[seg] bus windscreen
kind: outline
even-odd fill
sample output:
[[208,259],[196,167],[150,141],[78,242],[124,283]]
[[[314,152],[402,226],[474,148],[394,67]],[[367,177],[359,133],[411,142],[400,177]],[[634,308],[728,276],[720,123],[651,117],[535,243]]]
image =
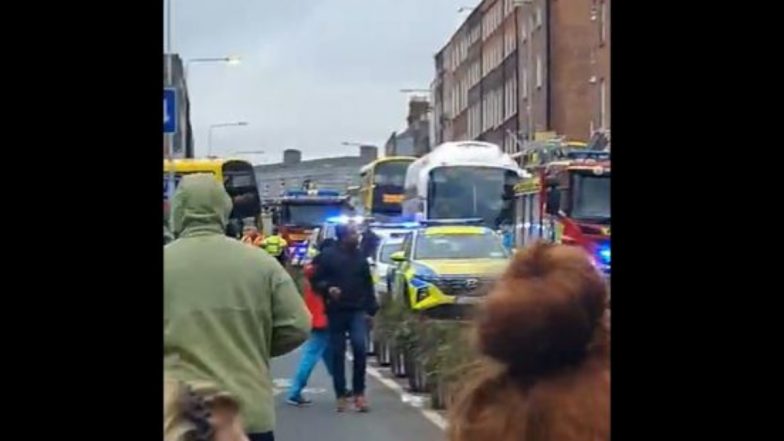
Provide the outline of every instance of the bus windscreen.
[[399,215],[401,213],[406,173],[409,165],[412,161],[393,161],[378,164],[374,170],[373,214]]
[[519,178],[515,172],[500,168],[463,166],[437,168],[431,171],[428,195],[428,216],[433,219],[478,218],[482,218],[486,226],[495,228],[512,223],[513,209],[513,189]]

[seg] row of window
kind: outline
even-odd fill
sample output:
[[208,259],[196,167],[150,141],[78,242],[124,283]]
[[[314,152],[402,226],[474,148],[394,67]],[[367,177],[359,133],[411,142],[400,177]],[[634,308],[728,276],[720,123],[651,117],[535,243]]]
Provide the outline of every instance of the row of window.
[[482,53],[482,76],[485,76],[503,62],[504,54],[503,40],[497,37],[486,45]]
[[482,77],[481,72],[481,66],[478,58],[471,65],[468,69],[468,74],[467,72],[469,88],[473,87],[480,82]]
[[481,110],[480,106],[480,102],[476,102],[469,108],[468,113],[468,139],[476,139],[482,132]]
[[497,1],[484,15],[482,19],[482,41],[486,40],[500,25],[503,19],[502,12],[502,1]]
[[503,87],[498,88],[490,91],[482,97],[482,112],[483,119],[482,130],[483,132],[497,127],[503,123]]

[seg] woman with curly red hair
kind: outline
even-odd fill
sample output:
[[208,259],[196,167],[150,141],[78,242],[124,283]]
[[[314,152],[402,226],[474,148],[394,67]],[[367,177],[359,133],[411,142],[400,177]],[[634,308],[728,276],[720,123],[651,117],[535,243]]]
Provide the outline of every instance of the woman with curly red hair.
[[561,245],[537,244],[516,255],[495,289],[489,296],[477,324],[477,341],[479,349],[485,357],[472,380],[459,394],[451,410],[448,437],[450,441],[605,441],[610,439],[610,359],[609,320],[606,283],[587,255],[579,248]]

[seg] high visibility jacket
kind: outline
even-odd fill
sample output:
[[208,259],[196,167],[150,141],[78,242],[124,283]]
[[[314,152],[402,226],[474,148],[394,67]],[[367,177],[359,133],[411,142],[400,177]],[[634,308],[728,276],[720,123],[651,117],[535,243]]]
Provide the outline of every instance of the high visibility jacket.
[[277,235],[273,235],[266,238],[261,242],[261,246],[272,256],[276,257],[280,256],[287,245],[287,243],[281,236]]
[[253,237],[247,235],[242,237],[241,241],[244,243],[258,247],[262,247],[262,243],[264,239],[265,238],[261,235],[257,235],[255,238],[251,238]]

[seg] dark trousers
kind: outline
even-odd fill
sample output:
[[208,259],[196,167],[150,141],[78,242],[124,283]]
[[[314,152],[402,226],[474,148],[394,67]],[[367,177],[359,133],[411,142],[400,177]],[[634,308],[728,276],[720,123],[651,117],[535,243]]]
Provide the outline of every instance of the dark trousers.
[[262,433],[248,434],[248,437],[249,441],[274,441],[274,436],[273,432],[265,432],[267,433]]
[[345,360],[346,344],[346,333],[348,333],[353,356],[352,392],[356,395],[364,394],[365,385],[367,337],[368,331],[365,311],[337,311],[328,314],[328,320],[330,336],[330,349],[332,353],[332,361],[333,384],[336,396],[340,398],[346,396]]

